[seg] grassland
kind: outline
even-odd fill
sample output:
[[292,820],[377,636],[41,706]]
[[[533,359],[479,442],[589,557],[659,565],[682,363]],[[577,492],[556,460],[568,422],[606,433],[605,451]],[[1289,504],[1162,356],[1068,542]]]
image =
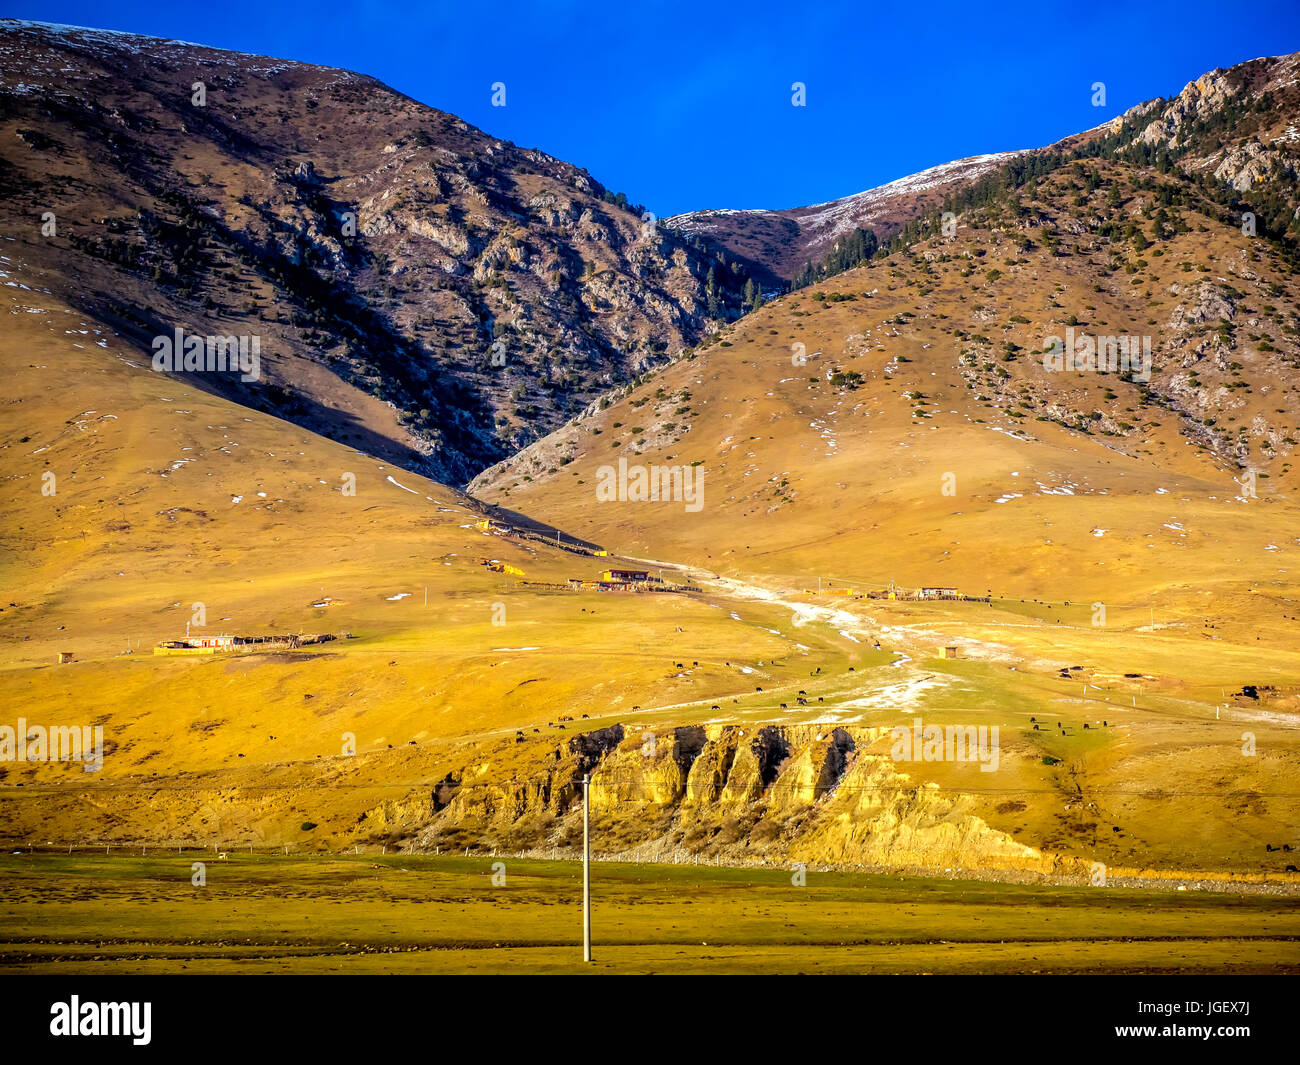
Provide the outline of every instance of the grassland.
[[[934,239],[770,302],[669,367],[476,479],[471,490],[635,555],[683,562],[741,601],[766,601],[811,618],[804,629],[890,651],[895,664],[814,680],[821,703],[797,710],[769,690],[731,710],[741,719],[890,727],[913,720],[1000,728],[1003,758],[996,774],[948,760],[911,768],[925,783],[970,796],[984,821],[1035,847],[1127,865],[1297,875],[1300,750],[1300,611],[1292,444],[1299,419],[1292,364],[1260,340],[1236,346],[1236,360],[1200,361],[1206,338],[1178,323],[1203,284],[1228,285],[1247,322],[1286,345],[1296,325],[1272,294],[1294,296],[1296,277],[1280,256],[1204,214],[1142,261],[1082,228],[1068,251],[1044,247],[1038,229],[973,210],[950,239]],[[1098,333],[1151,332],[1159,356],[1150,389],[1112,374],[1046,373],[1038,354],[1069,316]],[[703,506],[688,511],[682,502],[591,501],[599,469],[621,461],[652,467],[688,465],[704,476]],[[1058,220],[1077,213],[1082,165],[1024,191],[1025,208]],[[991,603],[922,603],[862,598],[890,586],[950,585]],[[1101,180],[1136,211],[1142,182],[1120,166],[1099,165]],[[1186,392],[1183,368],[1195,364],[1204,389]],[[937,657],[945,645],[958,647],[957,661]],[[1245,489],[1247,469],[1257,474],[1258,492]]]
[[[580,867],[574,862],[416,856],[280,857],[232,854],[224,860],[191,852],[183,855],[7,855],[0,859],[0,897],[5,918],[0,967],[9,972],[150,973],[566,973],[837,973],[1300,972],[1300,911],[1288,900],[1256,896],[1224,897],[1192,892],[1043,887],[808,871],[806,886],[793,886],[791,871],[594,863],[593,964],[580,962]],[[206,863],[206,885],[192,884],[194,862]]]
[[[1175,467],[1107,469],[1117,458],[1051,427],[1030,443],[963,421],[938,439],[888,407],[839,433],[841,445],[873,455],[872,431],[897,439],[906,458],[874,466],[823,453],[805,467],[807,516],[706,509],[697,528],[672,515],[590,507],[582,492],[505,499],[610,548],[608,561],[476,528],[477,504],[461,493],[147,369],[136,352],[47,296],[31,276],[8,316],[16,343],[5,347],[9,394],[0,468],[12,501],[4,528],[6,598],[0,609],[0,692],[10,716],[46,725],[100,723],[111,746],[99,776],[62,764],[0,765],[0,829],[14,849],[74,847],[73,855],[9,855],[0,866],[10,965],[97,971],[563,971],[573,966],[573,865],[507,859],[509,888],[491,888],[489,860],[391,852],[438,846],[439,794],[494,788],[495,809],[464,818],[455,841],[475,848],[572,846],[572,774],[588,768],[607,787],[595,823],[608,853],[649,848],[722,866],[603,864],[597,964],[619,971],[1293,971],[1297,957],[1288,908],[1297,846],[1297,653],[1288,501],[1228,502],[1201,456]],[[622,777],[645,731],[778,727],[802,736],[759,801],[686,812],[657,802],[666,777],[630,786]],[[1016,846],[1035,852],[1027,868],[1055,870],[1059,860],[1278,893],[1274,896],[920,880],[813,872],[805,889],[751,864],[785,867],[791,854],[852,867],[865,842],[898,831],[905,867],[999,875],[981,856]],[[875,797],[865,773],[888,758],[887,729],[914,721],[999,727],[999,771],[946,761],[910,765]],[[340,639],[298,651],[203,658],[153,657],[151,645],[182,632],[202,603],[208,632],[330,632]],[[600,595],[561,588],[567,578],[644,557],[702,589],[687,595]],[[833,728],[857,730],[841,801],[793,811],[781,798],[804,786]],[[929,576],[993,597],[990,603],[918,603],[857,597],[866,589]],[[577,735],[619,726],[625,735],[609,782],[574,754]],[[992,501],[1014,487],[1010,472],[1054,486],[1063,470],[1096,491]],[[958,453],[981,490],[955,502],[925,488]],[[764,456],[779,473],[797,458],[799,442]],[[732,432],[721,393],[708,431]],[[208,886],[189,885],[191,861],[208,861]],[[523,578],[489,571],[487,558],[524,570]]]

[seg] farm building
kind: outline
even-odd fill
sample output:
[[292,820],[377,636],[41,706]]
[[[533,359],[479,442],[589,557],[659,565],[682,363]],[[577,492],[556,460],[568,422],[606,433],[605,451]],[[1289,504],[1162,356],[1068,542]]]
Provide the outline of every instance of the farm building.
[[601,591],[640,591],[640,586],[628,582],[618,581],[612,582],[601,579],[575,578],[568,578],[567,584],[569,588],[574,590]]
[[243,638],[229,635],[221,635],[212,637],[196,636],[187,636],[177,639],[163,642],[155,647],[155,654],[195,653],[202,654],[230,651],[244,642]]
[[480,520],[475,523],[475,527],[481,530],[496,532],[511,532],[513,527],[508,524],[494,519],[485,519]]
[[948,645],[940,648],[940,658],[945,659],[955,659],[959,657],[959,651],[957,645]]
[[915,589],[908,589],[892,587],[886,590],[868,592],[868,598],[910,602],[929,601],[989,602],[989,596],[973,596],[961,593],[957,588],[949,586],[925,586]]
[[696,592],[702,590],[697,586],[686,584],[670,584],[642,573],[641,579],[605,579],[610,572],[616,573],[629,571],[605,571],[600,578],[593,579],[574,577],[568,578],[567,587],[574,590],[637,594]]
[[634,570],[609,569],[602,572],[601,579],[608,582],[636,583],[649,581],[650,577],[648,571]]
[[73,652],[62,651],[57,654],[58,664],[65,664],[73,661]]
[[236,636],[224,634],[216,637],[187,636],[163,642],[155,646],[154,655],[212,654],[233,651],[262,650],[274,648],[294,649],[305,645],[329,642],[336,638],[330,634],[295,634],[260,636]]

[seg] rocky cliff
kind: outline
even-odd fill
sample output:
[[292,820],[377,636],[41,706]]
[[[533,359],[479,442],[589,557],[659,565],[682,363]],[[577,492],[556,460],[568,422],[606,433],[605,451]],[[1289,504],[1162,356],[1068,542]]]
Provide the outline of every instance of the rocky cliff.
[[[507,751],[454,772],[429,801],[415,799],[405,806],[386,805],[365,815],[363,828],[380,833],[413,833],[413,849],[501,847],[516,850],[570,847],[580,840],[581,780],[590,777],[590,805],[601,855],[661,860],[667,857],[733,862],[799,862],[892,867],[951,867],[1051,870],[1057,861],[991,827],[974,812],[972,799],[913,779],[890,756],[887,729],[826,725],[798,726],[707,725],[652,731],[617,726],[577,736],[556,746],[530,743],[522,765]],[[512,766],[508,781],[499,779],[507,764]]]

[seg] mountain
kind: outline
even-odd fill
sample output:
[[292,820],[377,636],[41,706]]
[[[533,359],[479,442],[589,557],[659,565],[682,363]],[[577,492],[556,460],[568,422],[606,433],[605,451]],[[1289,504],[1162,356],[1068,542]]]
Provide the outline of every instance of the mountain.
[[[103,772],[92,781],[76,764],[0,758],[0,821],[5,839],[210,839],[281,840],[311,847],[331,838],[385,831],[389,840],[412,834],[423,821],[381,831],[365,812],[430,791],[485,743],[532,757],[578,733],[554,725],[560,715],[592,718],[682,698],[720,698],[738,674],[721,663],[753,651],[774,656],[783,645],[755,621],[742,627],[696,595],[606,597],[568,591],[568,576],[594,577],[619,557],[596,558],[567,538],[485,527],[483,506],[458,491],[285,421],[151,369],[130,343],[58,298],[54,276],[19,261],[12,241],[0,253],[0,354],[7,383],[0,422],[0,481],[5,487],[5,597],[0,606],[0,689],[7,724],[100,726],[106,739]],[[154,655],[155,645],[186,636],[309,634],[334,637],[308,647],[218,655]],[[675,678],[668,647],[678,629],[687,628],[711,660],[688,681]],[[617,678],[593,680],[613,659],[620,662]],[[514,748],[515,732],[526,728],[530,743]]]
[[[590,776],[594,835],[603,856],[1086,877],[1099,861],[1122,875],[1239,879],[1283,890],[1295,840],[1300,637],[1295,449],[1300,438],[1300,271],[1291,230],[1295,56],[1210,76],[1178,99],[950,183],[870,259],[735,317],[739,272],[698,236],[640,235],[638,215],[577,170],[495,141],[356,75],[143,38],[7,23],[2,128],[8,238],[0,248],[5,600],[0,606],[0,694],[13,717],[41,727],[103,727],[106,760],[92,783],[70,762],[13,759],[0,766],[0,825],[14,846],[163,846],[571,854],[581,836],[580,781]],[[490,340],[537,353],[542,321],[609,366],[535,415],[492,373]],[[265,375],[251,382],[153,371],[149,340],[181,326],[198,333],[260,336]],[[990,760],[899,758],[893,731],[923,723],[995,731]],[[1051,338],[1135,338],[1152,361],[1127,370],[1064,365]],[[191,627],[197,635],[335,637],[212,655],[150,654]],[[547,296],[532,265],[542,252],[603,263]],[[641,499],[632,479],[652,472],[669,498]],[[597,577],[608,569],[647,571],[635,585]],[[363,229],[349,247],[342,217],[355,207]],[[681,336],[659,352],[636,337]],[[688,297],[701,331],[687,346]],[[552,421],[560,428],[500,458]]]
[[[1055,150],[1018,155],[943,198],[957,224],[946,230],[936,212],[913,225],[915,237],[857,268],[770,302],[674,364],[474,479],[470,490],[628,551],[746,572],[827,572],[865,580],[925,582],[949,572],[948,584],[1076,599],[1095,584],[1102,595],[1119,556],[1130,577],[1122,592],[1164,585],[1171,567],[1190,579],[1197,557],[1212,582],[1246,505],[1258,520],[1243,536],[1261,573],[1294,538],[1280,519],[1293,520],[1300,418],[1294,373],[1300,368],[1300,264],[1294,243],[1296,55],[1205,76],[1169,103],[1146,105]],[[622,460],[652,469],[686,465],[706,475],[705,504],[693,514],[679,504],[595,501],[600,472]],[[1052,343],[1127,336],[1151,351],[1149,373],[1072,371],[1044,355]],[[1183,538],[1185,514],[1163,497],[1180,493],[1206,507],[1202,539]],[[940,492],[946,473],[960,487]]]
[[258,381],[209,374],[202,386],[449,483],[458,483],[586,407],[603,392],[678,353],[739,312],[747,276],[721,267],[713,253],[664,231],[578,167],[498,139],[353,72],[120,33],[0,20],[0,189],[5,230],[68,302],[144,348],[178,328],[200,336],[257,335],[262,359]]
[[838,241],[860,228],[870,228],[883,241],[893,237],[907,223],[939,205],[946,190],[975,180],[1017,152],[979,156],[943,164],[865,191],[822,204],[781,210],[747,209],[713,209],[688,212],[665,219],[665,226],[709,240],[723,248],[769,285],[783,288],[809,264],[818,263],[832,251]]
[[869,190],[818,205],[779,210],[699,210],[673,216],[664,224],[689,234],[705,237],[725,249],[769,285],[780,287],[795,279],[809,264],[817,265],[857,229],[871,229],[884,246],[955,193],[1015,158],[1075,151],[1123,128],[1143,147],[1161,152],[1190,176],[1208,175],[1242,193],[1264,194],[1273,201],[1270,222],[1278,232],[1300,217],[1300,200],[1296,194],[1296,155],[1300,134],[1296,121],[1298,55],[1257,59],[1226,70],[1216,69],[1187,84],[1175,98],[1146,101],[1095,128],[1040,149],[982,155],[943,164]]
[[[1280,839],[1292,841],[1300,684],[1300,469],[1300,258],[1296,253],[1295,55],[1200,78],[1174,101],[1151,105],[1048,150],[1019,154],[945,196],[870,260],[780,297],[471,482],[474,496],[521,510],[632,557],[683,563],[705,588],[730,593],[737,620],[757,605],[772,611],[806,680],[783,690],[759,675],[757,689],[677,721],[733,722],[777,730],[817,721],[820,748],[791,733],[773,757],[775,780],[751,833],[821,859],[902,845],[896,792],[861,777],[892,757],[881,740],[835,732],[873,725],[987,724],[1001,729],[1004,763],[982,783],[958,776],[948,755],[907,771],[947,795],[957,790],[981,823],[1042,854],[1094,855],[1103,865],[1284,871]],[[826,778],[833,782],[823,800],[787,816],[782,794]],[[817,663],[812,640],[826,636],[855,658],[845,674]],[[1122,337],[1143,357],[1133,367],[1088,359]],[[692,762],[688,782],[709,771],[708,748]],[[980,850],[968,826],[949,834]]]

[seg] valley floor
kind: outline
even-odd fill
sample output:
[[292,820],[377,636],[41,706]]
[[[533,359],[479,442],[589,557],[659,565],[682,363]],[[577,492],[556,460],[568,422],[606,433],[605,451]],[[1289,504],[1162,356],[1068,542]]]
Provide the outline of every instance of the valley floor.
[[595,862],[593,866],[593,963],[581,963],[581,867],[575,862],[483,857],[199,855],[4,855],[0,861],[0,971],[35,973],[736,973],[1300,973],[1300,911],[1293,899],[1189,892],[997,884],[808,870],[802,887],[791,871]]

